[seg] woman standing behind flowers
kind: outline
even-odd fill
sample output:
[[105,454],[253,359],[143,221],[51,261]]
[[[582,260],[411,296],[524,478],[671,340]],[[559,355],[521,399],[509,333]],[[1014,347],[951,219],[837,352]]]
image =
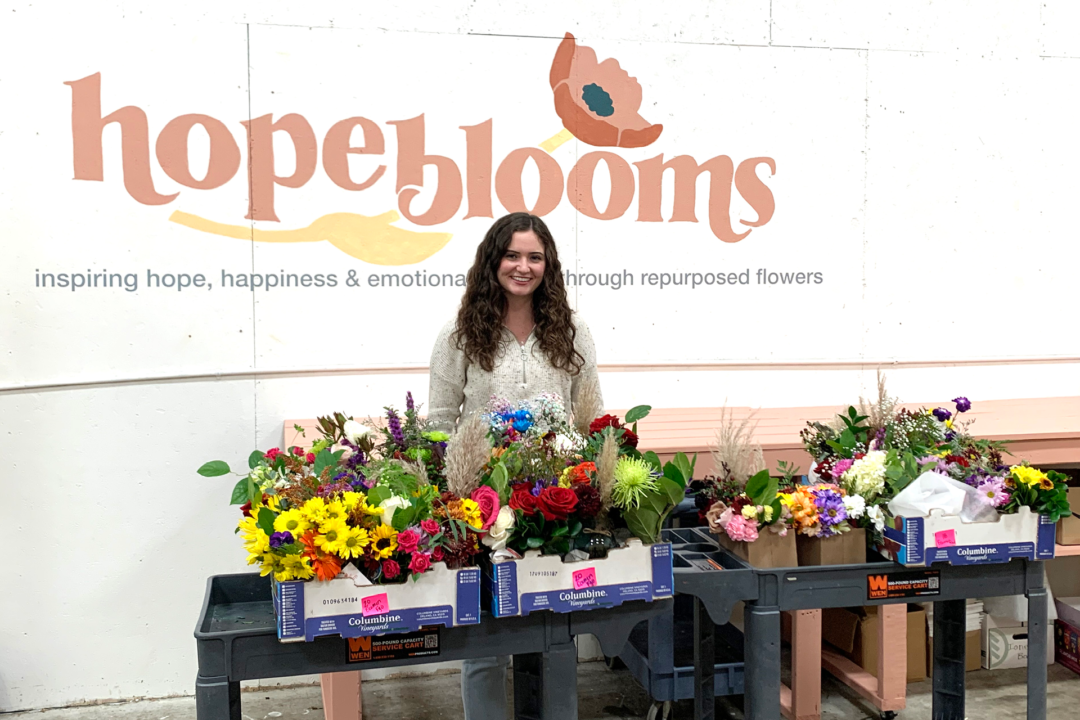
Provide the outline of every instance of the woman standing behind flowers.
[[[602,409],[593,341],[586,325],[570,308],[553,237],[541,218],[520,211],[501,218],[492,225],[477,249],[457,318],[442,329],[434,345],[430,366],[429,421],[438,429],[451,433],[460,419],[485,408],[493,395],[515,403],[545,393],[555,393],[566,399],[571,414],[583,393],[593,395],[583,404]],[[462,691],[466,720],[500,720],[506,717],[506,672],[510,662],[507,656],[464,661],[462,676]]]

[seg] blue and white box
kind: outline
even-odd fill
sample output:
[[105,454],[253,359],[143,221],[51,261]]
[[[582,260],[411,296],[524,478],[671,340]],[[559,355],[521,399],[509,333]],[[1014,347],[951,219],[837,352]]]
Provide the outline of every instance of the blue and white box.
[[[634,537],[625,547],[609,550],[606,558],[565,564],[559,555],[544,556],[538,551],[529,551],[521,560],[508,560],[491,566],[491,573],[486,579],[492,598],[491,612],[496,617],[526,615],[534,611],[547,610],[562,613],[613,607],[632,600],[652,601],[673,596],[673,565],[671,543],[644,544]],[[575,574],[589,576],[587,588],[575,583]]]
[[[341,575],[330,581],[290,581],[273,583],[278,637],[283,642],[311,641],[316,637],[324,635],[339,635],[345,638],[411,632],[424,626],[439,625],[449,627],[480,623],[480,568],[447,569],[445,563],[436,563],[415,581],[409,580],[402,584],[374,585],[358,574],[348,577]],[[364,598],[371,598],[386,593],[386,612],[364,615]]]
[[884,543],[878,550],[886,557],[908,566],[928,566],[936,562],[946,562],[956,565],[1002,563],[1018,558],[1033,560],[1048,560],[1055,556],[1055,523],[1023,506],[1014,514],[1000,515],[995,522],[964,522],[958,515],[946,515],[940,510],[931,510],[929,516],[921,517],[892,516],[885,512]]

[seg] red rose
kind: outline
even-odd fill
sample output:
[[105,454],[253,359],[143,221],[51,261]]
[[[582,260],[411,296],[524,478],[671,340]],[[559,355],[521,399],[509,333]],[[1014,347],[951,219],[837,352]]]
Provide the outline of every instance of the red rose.
[[534,515],[537,509],[537,498],[532,495],[530,484],[526,483],[520,483],[512,487],[512,494],[508,504],[512,509],[520,511],[526,516],[530,516]]
[[628,428],[624,428],[621,444],[627,447],[634,448],[638,446],[639,439],[636,433]]
[[314,463],[315,461],[315,457],[314,453],[307,453],[306,456],[306,461],[309,463]]
[[623,427],[618,417],[613,415],[608,414],[593,420],[589,425],[590,434],[595,434],[600,432],[604,429],[609,427],[617,429]]
[[420,525],[422,530],[429,535],[432,536],[436,535],[439,531],[440,527],[437,521],[429,518],[421,521]]
[[498,493],[492,488],[488,486],[480,486],[471,493],[470,499],[476,502],[479,506],[481,512],[482,522],[482,529],[487,530],[494,522],[500,509],[500,501]]
[[275,447],[265,453],[265,456],[270,463],[274,462],[278,455],[281,455],[282,453],[280,449]]
[[395,579],[400,573],[400,566],[396,561],[387,559],[382,564],[382,568],[383,576],[388,579]]
[[252,504],[249,500],[247,503],[243,504],[240,508],[243,514],[248,517],[251,517],[251,510]]
[[442,546],[438,546],[433,549],[431,555],[433,560],[437,562],[443,560],[444,556],[444,552]]
[[412,554],[412,558],[409,565],[409,569],[414,573],[419,574],[426,572],[431,567],[431,559],[429,554],[417,552]]
[[298,456],[303,456],[303,449],[298,446],[293,446],[290,450],[291,454]]
[[550,521],[563,520],[574,510],[578,503],[578,496],[572,489],[557,487],[548,487],[543,489],[540,495],[536,500],[536,506],[542,513],[545,519]]

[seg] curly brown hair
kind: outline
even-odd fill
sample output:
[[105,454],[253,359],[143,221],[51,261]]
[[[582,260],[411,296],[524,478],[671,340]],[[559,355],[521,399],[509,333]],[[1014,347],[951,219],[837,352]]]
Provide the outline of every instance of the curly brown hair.
[[553,366],[574,375],[579,374],[585,359],[575,348],[576,329],[573,323],[555,242],[547,226],[539,217],[523,212],[515,212],[498,219],[487,232],[477,249],[474,262],[468,273],[466,287],[458,314],[453,338],[457,348],[464,352],[469,361],[490,372],[494,369],[507,303],[505,292],[497,277],[498,269],[515,232],[532,230],[543,244],[545,252],[545,269],[543,279],[531,297],[537,344]]

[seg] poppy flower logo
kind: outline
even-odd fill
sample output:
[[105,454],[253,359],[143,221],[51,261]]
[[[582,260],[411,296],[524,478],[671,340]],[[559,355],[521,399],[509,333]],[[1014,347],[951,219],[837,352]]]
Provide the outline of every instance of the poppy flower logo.
[[650,145],[659,137],[663,129],[662,124],[651,124],[639,114],[642,98],[642,86],[623,69],[613,57],[598,62],[596,53],[589,47],[577,44],[573,34],[567,33],[557,49],[550,71],[550,82],[554,95],[555,109],[565,127],[573,136],[590,145],[604,147],[638,148]]

